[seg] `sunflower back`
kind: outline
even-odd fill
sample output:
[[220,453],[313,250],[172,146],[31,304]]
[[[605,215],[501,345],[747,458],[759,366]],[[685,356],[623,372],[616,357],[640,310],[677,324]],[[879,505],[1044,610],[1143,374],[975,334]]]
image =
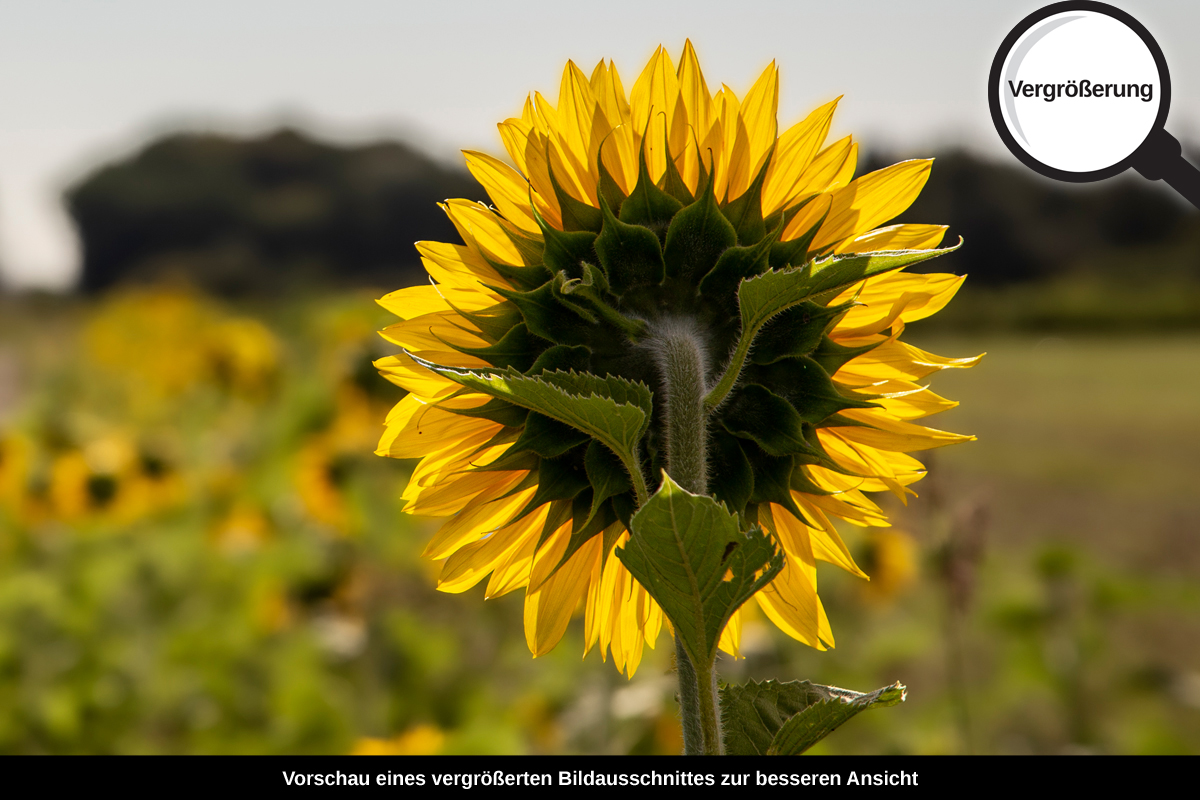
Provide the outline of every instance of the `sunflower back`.
[[[784,559],[752,593],[769,616],[791,635],[821,650],[834,640],[816,592],[815,560],[826,560],[862,576],[829,516],[860,525],[887,525],[886,517],[862,492],[890,490],[902,497],[925,470],[908,452],[970,438],[924,428],[910,421],[953,405],[914,382],[939,368],[970,366],[976,359],[941,359],[898,342],[905,323],[933,313],[950,299],[961,278],[901,273],[902,268],[938,255],[944,225],[876,226],[908,207],[928,177],[930,161],[909,161],[853,180],[857,147],[848,137],[823,148],[836,100],[778,136],[775,121],[779,81],[773,63],[741,102],[728,87],[710,95],[689,42],[677,70],[660,48],[626,97],[615,67],[602,61],[589,78],[569,62],[556,108],[537,95],[499,129],[517,170],[481,153],[467,152],[467,165],[488,191],[496,208],[454,199],[444,206],[466,244],[418,244],[435,286],[401,290],[380,301],[406,320],[382,332],[405,353],[376,363],[386,377],[412,392],[390,416],[380,454],[423,458],[406,493],[411,512],[451,517],[426,551],[445,562],[440,587],[460,592],[490,574],[488,596],[527,586],[526,629],[535,656],[556,644],[578,602],[584,599],[588,648],[599,642],[630,675],[662,624],[661,609],[612,553],[628,539],[635,513],[649,499],[646,478],[670,473],[692,491],[716,498],[742,531],[766,531]],[[697,413],[690,430],[703,455],[690,487],[668,457],[688,430],[670,424],[664,348],[684,340],[694,355]],[[735,612],[722,632],[721,647],[736,654],[740,623]]]

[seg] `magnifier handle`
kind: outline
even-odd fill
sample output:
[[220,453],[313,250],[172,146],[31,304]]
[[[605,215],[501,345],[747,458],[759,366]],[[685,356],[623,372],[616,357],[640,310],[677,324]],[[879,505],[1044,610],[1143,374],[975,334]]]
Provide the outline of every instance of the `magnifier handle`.
[[1196,207],[1200,210],[1200,170],[1183,158],[1181,145],[1177,139],[1163,129],[1155,129],[1134,155],[1131,165],[1148,180],[1163,180]]

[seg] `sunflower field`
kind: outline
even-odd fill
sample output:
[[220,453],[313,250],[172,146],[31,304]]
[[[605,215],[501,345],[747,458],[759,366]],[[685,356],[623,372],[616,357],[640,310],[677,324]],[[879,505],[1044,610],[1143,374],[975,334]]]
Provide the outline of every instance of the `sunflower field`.
[[[1131,295],[1088,297],[1078,276],[964,294],[963,311],[934,317],[965,284],[956,264],[929,271],[948,226],[904,221],[934,168],[929,158],[861,170],[853,137],[826,142],[837,99],[789,127],[777,126],[778,78],[773,63],[740,101],[727,86],[711,94],[689,42],[677,67],[660,47],[627,94],[611,61],[586,74],[569,62],[557,107],[537,93],[499,129],[511,162],[467,151],[467,168],[493,202],[450,199],[442,207],[462,241],[417,244],[427,275],[370,291],[300,282],[255,295],[179,278],[179,271],[136,275],[84,296],[0,295],[0,753],[673,754],[724,750],[720,708],[756,703],[762,681],[814,680],[826,700],[851,704],[844,687],[881,688],[852,712],[887,704],[815,744],[811,753],[1196,753],[1200,748],[1200,502],[1195,487],[1200,446],[1200,320],[1183,300],[1163,326],[1156,301],[1114,317]],[[1038,330],[1039,315],[1074,302],[1086,326]],[[707,694],[702,735],[682,695]]]
[[[535,660],[526,648],[520,598],[438,593],[422,551],[437,522],[399,514],[400,497],[413,464],[372,455],[385,414],[402,397],[369,364],[389,349],[374,332],[391,319],[365,292],[232,306],[180,288],[122,290],[92,301],[31,297],[3,299],[0,346],[0,751],[8,753],[440,753],[679,752],[680,737],[669,648],[648,649],[632,681],[583,650],[583,619],[573,619],[560,646]],[[719,661],[722,679],[810,677],[830,684],[875,686],[901,678],[910,686],[906,704],[864,716],[819,745],[816,752],[1194,752],[1200,747],[1199,596],[1194,535],[1200,514],[1190,487],[1200,430],[1193,414],[1198,372],[1176,369],[1200,361],[1200,340],[1188,335],[1127,339],[935,333],[930,345],[947,351],[988,349],[990,363],[950,384],[963,405],[945,415],[981,442],[940,456],[907,509],[896,502],[894,527],[842,532],[869,581],[824,569],[822,587],[839,646],[821,653],[787,637],[758,612],[745,620],[740,658]]]

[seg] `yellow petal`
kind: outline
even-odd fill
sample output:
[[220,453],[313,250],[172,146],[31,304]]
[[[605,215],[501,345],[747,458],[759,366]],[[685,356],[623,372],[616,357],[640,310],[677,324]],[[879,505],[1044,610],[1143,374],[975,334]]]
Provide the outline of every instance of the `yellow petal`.
[[521,229],[540,236],[540,230],[530,209],[531,191],[529,184],[518,172],[499,160],[485,154],[474,151],[463,151],[469,171],[482,185],[503,217]]
[[813,242],[813,249],[820,249],[850,236],[870,230],[903,212],[915,199],[928,178],[932,162],[931,158],[901,162],[858,178],[843,188],[835,191],[830,213]]

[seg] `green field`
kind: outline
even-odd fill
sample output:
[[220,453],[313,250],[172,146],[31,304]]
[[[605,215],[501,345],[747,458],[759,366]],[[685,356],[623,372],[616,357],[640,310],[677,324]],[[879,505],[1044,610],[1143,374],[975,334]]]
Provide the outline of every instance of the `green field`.
[[[520,592],[484,603],[481,586],[461,596],[439,594],[418,554],[434,527],[397,511],[407,465],[374,457],[371,440],[396,393],[367,364],[384,351],[371,331],[387,321],[366,295],[236,310],[202,299],[5,300],[0,308],[0,720],[0,752],[343,752],[373,746],[409,752],[673,752],[679,747],[666,635],[630,682],[583,649],[579,620],[552,654],[533,661],[524,646]],[[899,679],[910,687],[905,705],[863,715],[820,745],[820,752],[1200,752],[1200,402],[1200,335],[1102,336],[927,335],[916,324],[908,339],[944,356],[988,355],[976,368],[933,375],[933,388],[963,404],[929,422],[980,440],[933,453],[917,500],[885,503],[906,536],[885,539],[847,528],[846,539],[874,580],[870,587],[825,565],[820,588],[839,646],[822,654],[787,639],[760,616],[745,625],[744,660],[720,662],[729,677],[807,679],[865,690]]]

